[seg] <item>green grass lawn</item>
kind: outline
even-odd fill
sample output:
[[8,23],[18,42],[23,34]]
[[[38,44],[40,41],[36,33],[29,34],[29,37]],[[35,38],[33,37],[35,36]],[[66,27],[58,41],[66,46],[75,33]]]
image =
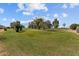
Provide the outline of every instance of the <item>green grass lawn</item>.
[[60,31],[47,31],[37,30],[31,29],[27,29],[23,32],[17,33],[14,31],[13,30],[9,30],[1,34],[3,35],[1,35],[3,38],[3,40],[2,40],[6,47],[8,52],[9,52],[9,55],[27,55],[25,56],[29,55],[33,55],[36,56],[34,55],[38,56],[43,55],[41,56],[46,56],[51,55],[49,56],[53,55],[51,56],[56,55],[68,55],[66,56],[71,55],[79,55],[79,36],[73,33],[62,31],[64,30]]

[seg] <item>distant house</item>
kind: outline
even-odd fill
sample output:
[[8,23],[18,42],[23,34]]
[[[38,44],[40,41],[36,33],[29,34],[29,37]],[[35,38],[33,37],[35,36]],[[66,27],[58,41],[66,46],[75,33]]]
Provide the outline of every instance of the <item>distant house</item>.
[[0,29],[4,29],[5,27],[6,26],[0,25]]

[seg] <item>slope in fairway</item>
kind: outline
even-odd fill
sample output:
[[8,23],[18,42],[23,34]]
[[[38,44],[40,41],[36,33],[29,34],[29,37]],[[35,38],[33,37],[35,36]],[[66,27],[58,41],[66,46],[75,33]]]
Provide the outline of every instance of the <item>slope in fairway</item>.
[[47,31],[37,30],[31,29],[27,29],[23,32],[17,33],[16,32],[12,30],[8,30],[8,31],[3,33],[3,36],[6,38],[2,41],[5,43],[7,50],[9,53],[9,55],[27,55],[25,56],[30,55],[37,55],[35,56],[44,55],[42,56],[46,55],[44,56],[51,55],[79,55],[79,36],[73,33],[71,33],[63,31]]

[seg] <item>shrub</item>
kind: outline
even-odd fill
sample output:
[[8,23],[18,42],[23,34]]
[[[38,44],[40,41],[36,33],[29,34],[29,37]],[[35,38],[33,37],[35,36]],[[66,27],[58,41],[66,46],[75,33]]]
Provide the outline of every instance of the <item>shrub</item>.
[[7,28],[4,28],[4,31],[7,31]]
[[79,24],[71,24],[70,27],[70,29],[75,30],[76,30],[76,29],[78,25]]

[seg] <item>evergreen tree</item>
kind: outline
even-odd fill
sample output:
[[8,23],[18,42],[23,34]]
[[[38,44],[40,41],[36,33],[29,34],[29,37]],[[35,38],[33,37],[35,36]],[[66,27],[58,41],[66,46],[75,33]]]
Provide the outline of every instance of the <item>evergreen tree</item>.
[[54,19],[53,23],[52,23],[55,29],[57,29],[59,26],[59,21],[56,19],[58,18]]

